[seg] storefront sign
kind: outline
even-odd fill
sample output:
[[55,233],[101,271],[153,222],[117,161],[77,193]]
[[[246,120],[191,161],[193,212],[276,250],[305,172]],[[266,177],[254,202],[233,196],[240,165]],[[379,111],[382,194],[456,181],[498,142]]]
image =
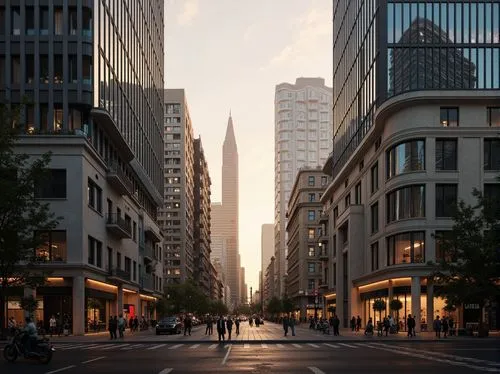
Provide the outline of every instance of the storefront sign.
[[464,309],[480,309],[479,304],[465,304],[464,307]]

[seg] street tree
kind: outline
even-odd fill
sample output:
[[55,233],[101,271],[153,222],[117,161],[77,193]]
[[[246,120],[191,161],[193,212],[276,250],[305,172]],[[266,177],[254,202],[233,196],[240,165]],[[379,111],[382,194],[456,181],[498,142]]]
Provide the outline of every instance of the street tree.
[[[477,204],[472,206],[460,201],[455,212],[452,230],[435,236],[439,249],[437,261],[429,263],[435,268],[432,275],[436,288],[435,293],[445,299],[449,310],[464,304],[477,304],[480,311],[490,306],[500,294],[500,201],[498,197],[485,196],[477,190],[473,193],[477,200]],[[488,334],[483,325],[483,313],[479,312],[480,335]]]
[[270,299],[267,306],[267,312],[273,317],[274,317],[280,313],[281,313],[282,309],[282,305],[280,299],[276,298],[278,297],[274,297]]
[[34,159],[26,154],[15,152],[15,146],[19,139],[19,130],[17,126],[19,113],[0,104],[0,251],[0,329],[3,333],[6,323],[5,309],[4,307],[9,290],[15,287],[30,287],[35,288],[45,282],[48,274],[39,268],[36,254],[36,250],[43,242],[41,233],[50,231],[56,227],[60,218],[56,218],[50,211],[49,204],[37,199],[35,192],[36,187],[48,179],[48,167],[51,157],[50,153],[43,154],[40,158]]
[[193,280],[190,279],[181,284],[168,285],[166,289],[164,301],[170,313],[176,314],[181,313],[193,313],[204,314],[209,311],[209,300],[202,292],[198,286]]

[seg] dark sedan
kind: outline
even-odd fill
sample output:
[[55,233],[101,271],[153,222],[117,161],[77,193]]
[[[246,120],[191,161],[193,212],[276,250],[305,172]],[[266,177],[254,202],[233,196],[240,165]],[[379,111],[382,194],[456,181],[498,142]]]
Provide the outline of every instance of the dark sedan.
[[157,325],[156,326],[156,335],[160,335],[162,333],[179,334],[181,333],[182,325],[179,319],[175,317],[170,317],[159,321]]

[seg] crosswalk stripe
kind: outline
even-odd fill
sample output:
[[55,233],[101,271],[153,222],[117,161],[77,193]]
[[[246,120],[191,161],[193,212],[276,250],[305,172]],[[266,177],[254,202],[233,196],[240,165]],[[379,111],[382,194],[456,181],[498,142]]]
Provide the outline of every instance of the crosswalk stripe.
[[262,348],[267,349],[268,348],[267,344],[262,343],[261,346]]
[[244,344],[244,348],[246,349],[250,348],[250,345],[248,344]]
[[161,344],[157,345],[147,348],[147,350],[155,350],[162,347],[166,345],[167,344]]
[[145,345],[143,344],[134,344],[136,345],[132,345],[128,347],[122,348],[122,350],[130,350],[142,347],[143,346]]
[[298,344],[292,344],[293,346],[297,348],[301,348],[302,347]]
[[217,344],[213,344],[209,346],[209,349],[214,349],[219,345]]
[[[107,347],[105,348],[102,348],[102,350],[107,350],[116,349],[117,347],[116,345],[112,344]],[[119,345],[121,346],[117,346],[119,347],[123,347],[123,345]]]
[[324,343],[324,345],[332,348],[340,348],[336,345],[326,343]]
[[283,349],[284,347],[285,349],[284,345],[280,344],[276,344],[277,348]]
[[351,348],[357,348],[355,349],[359,348],[356,346],[344,343],[338,343],[338,345],[339,345]]
[[81,349],[84,350],[94,349],[101,345],[97,344],[92,344],[94,345],[86,346],[83,348]]
[[319,348],[319,346],[315,344],[309,343],[307,345],[312,347],[315,348]]
[[75,345],[69,345],[62,348],[59,349],[65,350],[69,350],[81,347],[81,345],[79,344]]
[[199,347],[200,345],[201,344],[196,344],[192,346],[191,345],[190,349],[195,349]]
[[169,350],[173,350],[178,348],[182,346],[182,344],[178,344],[176,345],[175,345],[171,347],[168,348]]

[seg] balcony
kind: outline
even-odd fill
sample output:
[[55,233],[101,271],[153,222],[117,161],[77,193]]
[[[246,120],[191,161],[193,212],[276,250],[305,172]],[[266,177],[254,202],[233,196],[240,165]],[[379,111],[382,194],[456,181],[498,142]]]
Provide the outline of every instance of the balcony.
[[325,212],[321,212],[320,216],[319,217],[319,222],[322,223],[327,223],[329,218],[328,214]]
[[147,290],[152,292],[156,291],[154,289],[154,283],[153,276],[149,274],[142,274],[140,278],[140,288],[144,290]]
[[325,282],[327,281],[321,280],[319,285],[318,288],[321,289],[328,289],[328,284]]
[[329,258],[328,253],[326,249],[325,249],[321,251],[319,255],[319,259],[323,261],[328,261]]
[[141,252],[145,260],[147,260],[150,262],[157,259],[156,256],[154,248],[150,245],[147,244],[140,249],[142,250]]
[[131,222],[128,222],[116,213],[108,213],[106,217],[106,228],[109,232],[115,236],[120,239],[132,239],[132,233]]
[[121,282],[125,281],[130,282],[131,280],[131,276],[130,272],[128,272],[122,269],[118,268],[113,268],[109,270],[109,278],[113,280]]
[[153,227],[149,226],[146,226],[145,229],[145,236],[151,240],[156,243],[161,242],[162,238],[160,234],[155,231]]
[[106,166],[108,167],[106,177],[111,186],[121,195],[129,195],[129,196],[133,194],[133,186],[132,182],[128,177],[123,170],[116,161],[109,161]]

